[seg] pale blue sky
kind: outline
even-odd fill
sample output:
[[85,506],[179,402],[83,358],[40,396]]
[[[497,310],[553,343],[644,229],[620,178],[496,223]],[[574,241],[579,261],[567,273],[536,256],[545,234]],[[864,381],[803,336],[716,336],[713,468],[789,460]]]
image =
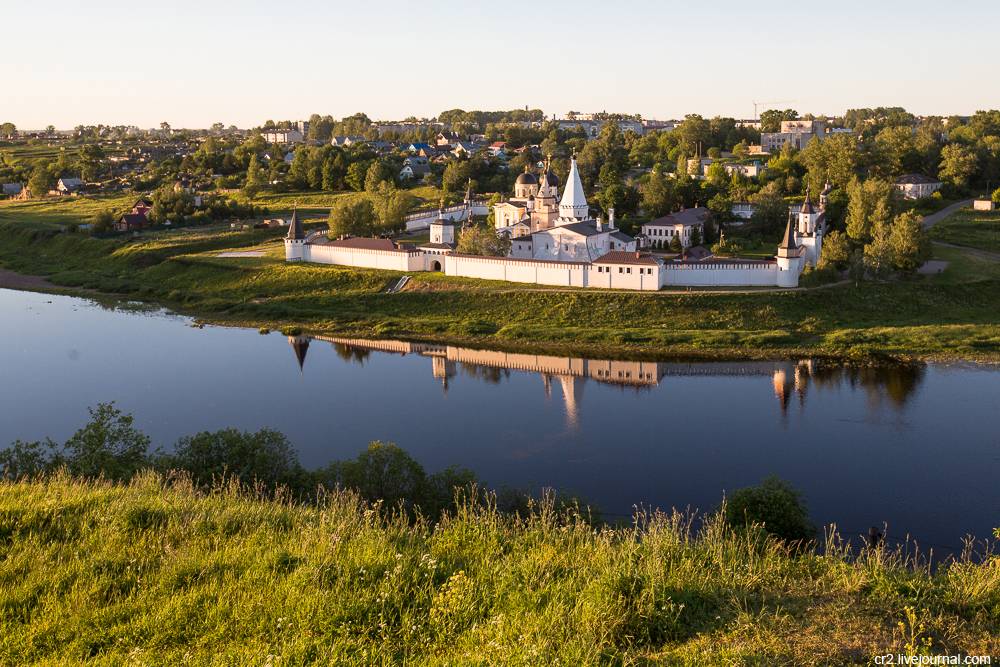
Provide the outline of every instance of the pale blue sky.
[[856,106],[901,105],[918,114],[966,114],[982,108],[1000,108],[1000,51],[996,50],[999,0],[841,0],[835,3],[756,1],[637,0],[560,2],[362,1],[275,0],[138,2],[134,0],[5,1],[1,26],[4,78],[0,92],[0,119],[27,128],[99,123],[204,127],[216,121],[248,127],[270,119],[302,119],[315,112],[339,117],[363,110],[376,120],[435,115],[446,108],[505,109],[528,105],[561,115],[569,110],[637,112],[648,118],[680,117],[686,113],[751,117],[754,102],[780,101],[803,112],[835,114]]

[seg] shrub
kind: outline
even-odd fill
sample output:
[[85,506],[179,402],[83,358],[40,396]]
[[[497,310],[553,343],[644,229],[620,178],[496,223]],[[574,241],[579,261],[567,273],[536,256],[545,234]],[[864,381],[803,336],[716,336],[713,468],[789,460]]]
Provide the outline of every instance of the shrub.
[[808,514],[799,492],[777,477],[768,477],[759,486],[740,489],[736,491],[727,500],[724,509],[726,522],[735,527],[746,527],[752,525],[760,525],[769,533],[787,540],[810,540],[816,531],[808,519]]

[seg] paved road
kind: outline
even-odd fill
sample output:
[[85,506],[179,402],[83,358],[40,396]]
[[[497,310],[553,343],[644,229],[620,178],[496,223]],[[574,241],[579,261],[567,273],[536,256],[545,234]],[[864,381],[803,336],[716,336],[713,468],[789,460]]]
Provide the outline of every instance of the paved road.
[[937,212],[923,218],[922,227],[925,231],[929,229],[939,222],[948,217],[962,208],[967,207],[972,205],[973,199],[968,199],[953,204]]

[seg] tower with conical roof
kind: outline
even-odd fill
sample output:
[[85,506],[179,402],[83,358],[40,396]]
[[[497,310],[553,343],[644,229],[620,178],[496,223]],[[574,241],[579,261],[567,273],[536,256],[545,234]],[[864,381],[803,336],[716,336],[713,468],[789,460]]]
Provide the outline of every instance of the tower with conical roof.
[[288,341],[293,350],[301,372],[304,372],[304,364],[311,339],[307,336],[303,335],[297,335],[293,336],[288,336]]
[[303,228],[298,218],[296,209],[294,209],[288,226],[288,232],[285,239],[285,245],[286,261],[302,261],[305,257],[305,236]]
[[582,182],[574,155],[571,159],[570,170],[559,208],[559,224],[570,224],[589,219],[589,206],[586,199]]
[[803,268],[803,260],[801,256],[801,250],[796,242],[793,216],[789,215],[784,236],[782,241],[778,248],[776,259],[778,273],[776,283],[778,287],[794,287],[798,285],[798,280]]

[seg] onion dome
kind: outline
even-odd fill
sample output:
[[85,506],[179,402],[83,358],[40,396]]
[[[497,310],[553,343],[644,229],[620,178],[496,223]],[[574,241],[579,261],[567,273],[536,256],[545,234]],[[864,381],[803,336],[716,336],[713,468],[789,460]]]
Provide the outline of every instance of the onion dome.
[[537,180],[534,174],[531,173],[528,169],[528,167],[525,167],[525,171],[517,177],[516,184],[521,185],[533,185],[537,184]]

